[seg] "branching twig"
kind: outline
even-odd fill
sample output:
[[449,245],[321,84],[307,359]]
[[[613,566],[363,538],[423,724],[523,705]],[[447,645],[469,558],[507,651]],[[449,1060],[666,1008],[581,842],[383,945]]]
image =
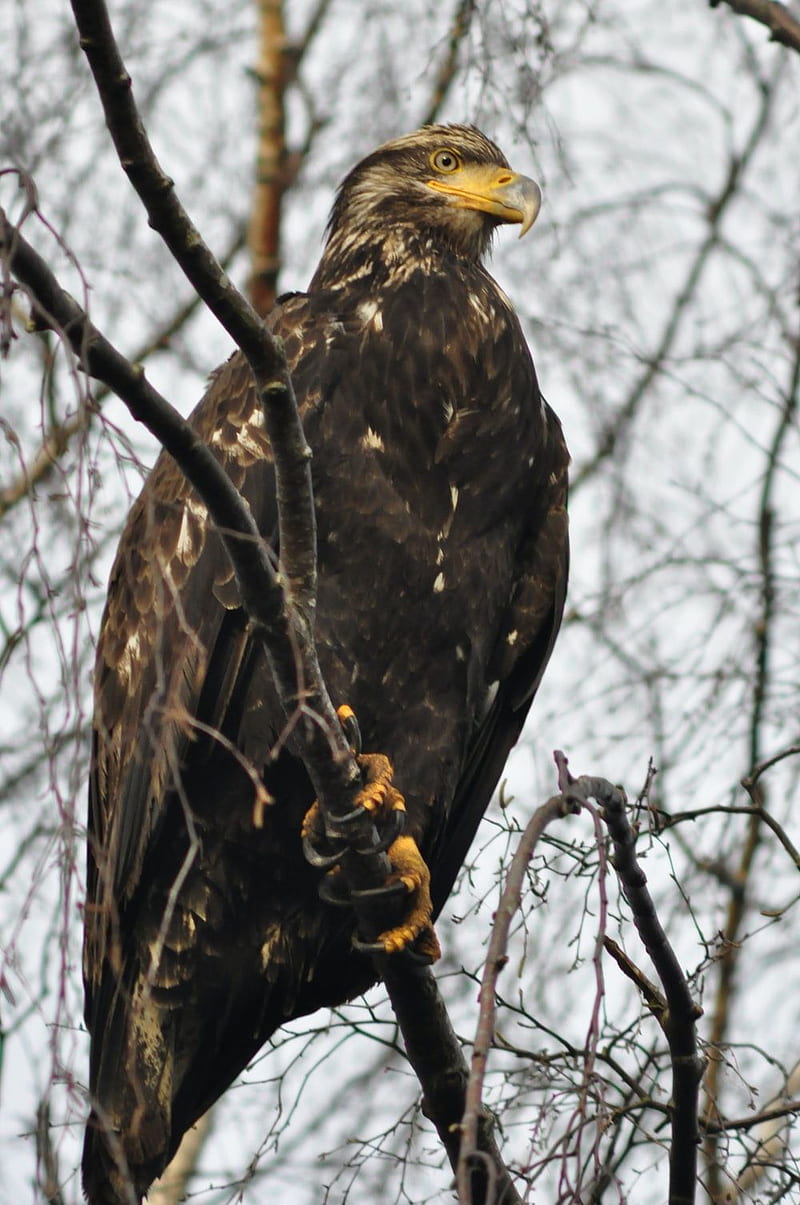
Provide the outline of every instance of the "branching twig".
[[479,1013],[461,1129],[461,1144],[457,1170],[457,1188],[460,1205],[471,1205],[479,1199],[474,1180],[485,1178],[484,1160],[475,1158],[478,1148],[478,1129],[483,1112],[482,1105],[483,1082],[490,1048],[493,1042],[497,976],[507,961],[506,953],[511,922],[520,904],[526,871],[539,839],[549,823],[572,810],[562,794],[553,797],[537,809],[525,830],[513,857],[495,916],[479,994]]
[[591,459],[571,474],[570,490],[573,497],[617,450],[637,417],[644,399],[650,396],[650,388],[663,370],[671,353],[684,319],[712,256],[721,242],[723,221],[736,198],[740,195],[743,179],[759,147],[773,109],[775,85],[762,88],[759,107],[741,151],[731,154],[726,176],[716,196],[710,199],[706,208],[708,228],[689,265],[685,278],[677,293],[655,349],[649,356],[643,357],[644,365],[642,371],[633,383],[626,397],[600,437],[599,445]]
[[632,910],[635,924],[658,975],[666,1000],[666,1009],[658,1018],[669,1045],[673,1074],[672,1090],[669,1205],[691,1205],[695,1201],[697,1149],[697,1099],[703,1064],[698,1055],[695,1023],[701,1012],[691,996],[687,981],[656,913],[645,875],[636,859],[634,835],[627,818],[625,793],[604,779],[584,776],[569,782],[566,798],[581,805],[588,797],[594,798],[600,806],[614,846],[614,865],[625,895]]
[[742,784],[754,800],[753,805],[711,805],[704,807],[690,809],[673,814],[659,810],[655,815],[662,830],[676,826],[686,821],[691,821],[707,815],[746,815],[761,821],[769,827],[794,863],[800,870],[800,853],[791,840],[783,827],[760,803],[755,802],[754,784],[747,779],[743,779]]
[[[481,1115],[482,1084],[489,1050],[493,1039],[497,976],[504,963],[511,920],[520,902],[525,870],[546,825],[557,816],[591,807],[589,799],[597,800],[614,846],[615,868],[639,932],[661,982],[663,995],[639,973],[631,974],[632,964],[612,942],[612,952],[623,969],[638,985],[668,1040],[673,1076],[672,1102],[669,1110],[671,1126],[669,1205],[693,1205],[695,1198],[697,1150],[697,1099],[703,1064],[697,1053],[695,1023],[701,1012],[691,996],[687,982],[659,920],[642,871],[635,857],[633,832],[627,818],[625,792],[604,779],[586,776],[572,778],[563,753],[555,752],[560,792],[535,813],[515,853],[497,912],[481,984],[479,1018],[462,1127],[462,1142],[457,1174],[459,1203],[469,1205],[486,1197],[485,1177],[479,1177],[484,1161],[475,1155],[476,1126]],[[475,1195],[476,1179],[481,1197]]]
[[[18,477],[0,489],[0,519],[17,506],[38,485],[45,481],[74,439],[88,430],[99,407],[110,389],[98,389],[93,398],[93,405],[81,407],[78,413],[50,428]],[[155,352],[167,345],[171,338],[181,330],[203,302],[195,292],[189,300],[180,305],[158,330],[129,357],[136,364],[143,363]],[[244,236],[239,232],[219,262],[226,268],[244,244]]]
[[[722,1051],[726,1038],[733,999],[735,973],[739,964],[739,936],[749,902],[749,881],[761,839],[763,819],[780,838],[780,832],[767,820],[766,791],[760,780],[761,775],[763,731],[768,698],[777,600],[777,576],[775,560],[775,488],[782,451],[796,420],[800,390],[800,334],[796,334],[783,403],[770,446],[756,515],[757,548],[760,576],[760,611],[754,624],[755,650],[749,740],[749,764],[756,768],[744,785],[754,805],[735,868],[731,869],[731,888],[723,933],[725,944],[719,963],[719,977],[715,993],[709,1037],[710,1059],[705,1091],[705,1117],[714,1121],[720,1110]],[[722,1192],[718,1139],[709,1131],[705,1144],[708,1188],[713,1199]]]
[[[150,224],[159,234],[188,279],[246,357],[265,411],[265,422],[275,460],[282,561],[291,599],[307,625],[310,621],[316,587],[315,520],[311,490],[309,457],[283,355],[252,307],[234,287],[192,223],[175,192],[174,185],[158,163],[137,110],[130,79],[118,49],[104,0],[71,0],[81,43],[95,79],[108,127],[121,163],[147,212]],[[347,747],[343,735],[338,743],[343,761],[348,759]],[[338,728],[331,712],[322,715],[332,729]]]

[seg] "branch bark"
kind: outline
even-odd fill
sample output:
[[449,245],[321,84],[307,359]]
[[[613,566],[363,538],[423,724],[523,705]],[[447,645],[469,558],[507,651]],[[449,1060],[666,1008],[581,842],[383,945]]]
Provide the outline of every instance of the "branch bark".
[[[39,445],[18,476],[0,489],[0,520],[34,491],[36,486],[46,481],[75,439],[89,430],[93,419],[105,398],[111,391],[107,388],[94,393],[94,406],[81,408],[78,413],[50,427]],[[142,364],[153,354],[168,345],[170,341],[187,323],[203,302],[194,292],[190,299],[180,305],[155,333],[127,358],[135,364]],[[220,261],[225,269],[244,245],[244,236],[239,232]]]
[[287,182],[284,99],[290,68],[281,0],[257,0],[258,20],[258,60],[256,71],[258,86],[258,123],[256,177],[248,234],[251,268],[248,291],[252,306],[263,318],[274,305],[280,262],[281,205]]
[[750,18],[766,27],[770,32],[770,40],[781,44],[800,54],[800,22],[796,19],[785,5],[775,0],[710,0],[710,7],[717,8],[722,3],[726,4],[733,12]]
[[692,998],[687,981],[659,919],[647,886],[647,879],[636,858],[634,834],[626,815],[626,799],[623,790],[604,779],[586,776],[574,779],[568,773],[563,755],[555,754],[562,771],[562,790],[567,801],[583,806],[590,797],[597,800],[614,846],[614,866],[624,893],[633,913],[634,922],[664,990],[666,1009],[656,1016],[668,1042],[672,1067],[672,1083],[669,1205],[694,1205],[697,1184],[698,1094],[704,1066],[697,1049],[696,1021],[702,1012]]
[[[457,1191],[460,1205],[475,1205],[486,1199],[489,1188],[493,1188],[479,1144],[480,1127],[485,1121],[485,1112],[482,1105],[482,1092],[489,1052],[493,1041],[497,977],[508,959],[506,954],[511,922],[521,903],[526,869],[548,824],[574,810],[561,794],[553,797],[537,809],[527,826],[513,857],[495,916],[479,994],[479,1013],[461,1126],[461,1144],[456,1170]],[[491,1195],[490,1200],[503,1200],[501,1196]]]
[[[757,555],[760,573],[760,611],[754,627],[755,647],[749,742],[749,765],[755,768],[743,783],[753,804],[740,856],[729,874],[732,882],[723,934],[725,941],[719,960],[719,977],[715,993],[708,1044],[710,1056],[706,1080],[704,1113],[707,1119],[715,1121],[721,1111],[721,1074],[741,950],[740,935],[750,901],[750,880],[762,835],[762,820],[768,816],[766,788],[760,780],[762,771],[770,762],[763,763],[763,739],[770,682],[777,599],[777,577],[775,559],[775,493],[778,468],[785,442],[795,424],[800,396],[800,332],[796,332],[782,408],[771,440],[755,523],[757,534]],[[708,1130],[704,1145],[709,1192],[713,1200],[722,1199],[723,1185],[719,1134]]]

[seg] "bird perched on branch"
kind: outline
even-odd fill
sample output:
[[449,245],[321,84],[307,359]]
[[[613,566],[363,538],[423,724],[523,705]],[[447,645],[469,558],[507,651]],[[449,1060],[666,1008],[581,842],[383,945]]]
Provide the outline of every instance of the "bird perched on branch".
[[[445,902],[544,672],[559,627],[567,579],[567,453],[559,423],[542,395],[515,311],[481,263],[498,224],[532,225],[540,206],[539,186],[512,171],[499,148],[472,127],[432,126],[382,146],[352,169],[337,192],[322,257],[307,292],[282,298],[268,324],[284,345],[313,461],[319,572],[315,638],[331,699],[354,709],[364,749],[388,756],[405,803],[405,851],[410,853],[413,922],[382,934],[386,950],[417,944],[433,949],[430,923]],[[162,454],[130,514],[112,572],[96,663],[84,964],[92,1110],[84,1150],[83,1179],[90,1205],[130,1205],[162,1171],[186,1130],[216,1100],[282,1022],[353,998],[377,978],[371,959],[353,946],[354,915],[319,900],[322,871],[304,860],[302,832],[314,843],[314,791],[290,740],[262,647],[252,636],[231,566],[203,505],[170,458]],[[250,370],[238,352],[217,373],[191,420],[246,498],[262,533],[274,542],[277,519],[271,451]]]

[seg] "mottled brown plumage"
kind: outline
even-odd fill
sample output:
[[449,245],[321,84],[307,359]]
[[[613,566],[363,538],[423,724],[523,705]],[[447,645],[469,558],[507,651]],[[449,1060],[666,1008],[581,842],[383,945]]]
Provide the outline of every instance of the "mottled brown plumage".
[[[321,665],[334,703],[350,703],[360,722],[364,749],[388,754],[408,809],[407,827],[430,865],[435,912],[443,906],[545,669],[561,619],[567,571],[567,455],[558,421],[541,398],[527,346],[510,304],[480,262],[499,222],[531,223],[539,204],[534,185],[512,173],[499,149],[471,127],[430,127],[380,148],[350,172],[336,198],[324,254],[307,293],[283,298],[269,322],[284,343],[313,459],[319,559],[317,638]],[[92,1037],[90,1080],[92,1108],[84,1155],[84,1183],[91,1205],[112,1205],[138,1198],[171,1157],[184,1131],[220,1095],[282,1021],[354,997],[375,979],[371,961],[352,949],[353,917],[318,901],[319,873],[303,860],[299,829],[313,796],[304,768],[279,741],[284,722],[261,649],[250,639],[233,574],[206,512],[169,457],[161,456],[130,515],[112,573],[97,657],[85,945],[86,1021]],[[217,371],[192,420],[247,498],[261,531],[274,540],[276,520],[270,449],[246,363],[238,353]],[[253,774],[261,775],[273,799],[260,829],[253,824]]]

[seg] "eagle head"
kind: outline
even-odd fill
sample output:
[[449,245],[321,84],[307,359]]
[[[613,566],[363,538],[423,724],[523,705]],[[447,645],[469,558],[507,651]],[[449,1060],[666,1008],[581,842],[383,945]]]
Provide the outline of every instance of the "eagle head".
[[325,258],[335,261],[341,274],[344,263],[366,247],[375,247],[404,229],[447,246],[452,252],[467,259],[480,260],[488,248],[495,228],[502,223],[520,224],[523,236],[536,220],[541,204],[541,191],[537,182],[513,171],[501,150],[475,127],[453,124],[428,126],[383,145],[358,164],[343,181],[337,193],[328,226]]

